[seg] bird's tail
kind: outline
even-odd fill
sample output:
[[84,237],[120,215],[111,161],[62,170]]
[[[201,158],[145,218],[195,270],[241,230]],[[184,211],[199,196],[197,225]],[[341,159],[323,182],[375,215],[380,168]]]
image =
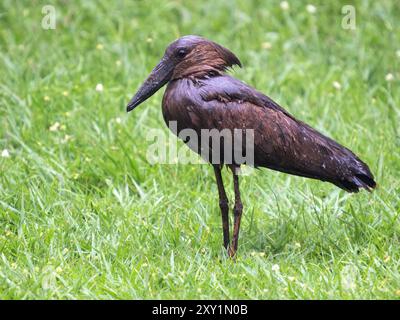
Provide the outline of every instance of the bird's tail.
[[[313,148],[314,152],[314,161],[317,167],[312,168],[318,173],[315,178],[331,182],[346,191],[355,193],[360,191],[360,189],[365,189],[368,191],[372,191],[377,185],[371,172],[367,164],[365,163],[355,154],[352,151],[320,133],[314,129],[302,123],[304,129],[306,129],[309,135],[313,137],[312,141],[314,142]],[[326,162],[326,170],[320,170],[318,164]]]
[[325,136],[303,123],[303,127],[306,131],[308,136],[312,138],[302,145],[302,149],[313,151],[308,154],[310,160],[305,162],[299,159],[298,164],[303,164],[290,172],[299,175],[312,178],[330,182],[343,189],[349,192],[359,192],[361,188],[371,192],[376,187],[376,183],[374,177],[366,163],[365,163],[356,155],[352,151],[333,140]]
[[372,174],[369,168],[366,164],[356,157],[355,157],[346,163],[347,174],[339,177],[331,182],[343,189],[349,192],[358,192],[361,188],[371,191],[376,187],[376,183]]

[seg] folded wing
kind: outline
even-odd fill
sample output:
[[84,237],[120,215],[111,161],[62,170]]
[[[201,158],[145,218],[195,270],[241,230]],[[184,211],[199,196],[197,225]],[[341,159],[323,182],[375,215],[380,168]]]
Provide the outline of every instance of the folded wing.
[[202,100],[196,102],[203,105],[199,108],[193,108],[192,115],[203,128],[232,129],[254,129],[254,158],[256,167],[264,167],[291,174],[330,182],[349,192],[358,192],[360,188],[373,189],[376,185],[374,178],[368,166],[351,151],[302,122],[296,119],[271,99],[245,84],[229,76],[208,78],[201,83],[198,88]]

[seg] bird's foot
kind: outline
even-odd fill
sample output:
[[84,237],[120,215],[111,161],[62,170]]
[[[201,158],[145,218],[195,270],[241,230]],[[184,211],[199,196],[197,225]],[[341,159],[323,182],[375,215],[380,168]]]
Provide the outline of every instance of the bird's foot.
[[231,246],[229,246],[228,249],[228,254],[231,259],[234,259],[236,254],[236,250]]

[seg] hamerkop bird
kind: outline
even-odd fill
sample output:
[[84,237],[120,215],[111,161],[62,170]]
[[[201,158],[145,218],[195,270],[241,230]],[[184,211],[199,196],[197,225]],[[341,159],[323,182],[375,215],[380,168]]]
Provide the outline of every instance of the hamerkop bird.
[[[251,129],[253,133],[254,168],[264,167],[299,176],[330,182],[349,192],[358,192],[361,187],[371,191],[376,185],[369,167],[351,151],[295,118],[270,98],[251,87],[225,73],[228,68],[237,65],[241,67],[241,62],[231,51],[214,42],[198,36],[189,35],[179,38],[168,46],[162,59],[139,89],[127,106],[128,113],[151,96],[163,86],[168,83],[162,102],[163,117],[167,124],[174,120],[177,124],[177,134],[184,129],[194,130],[199,136],[203,129],[232,130]],[[210,144],[210,152],[222,152],[222,159],[218,164],[210,161],[214,168],[219,195],[219,202],[222,218],[224,246],[228,250],[229,256],[233,257],[237,251],[239,231],[243,206],[240,197],[238,169],[241,163],[224,161],[224,147],[215,148]],[[231,245],[229,238],[229,212],[228,201],[221,174],[221,169],[224,164],[232,170],[235,193],[233,235]],[[191,148],[200,153],[200,148]]]

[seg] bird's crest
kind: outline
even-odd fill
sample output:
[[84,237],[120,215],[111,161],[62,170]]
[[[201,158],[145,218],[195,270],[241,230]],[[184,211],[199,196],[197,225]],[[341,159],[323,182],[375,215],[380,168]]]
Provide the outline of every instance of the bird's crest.
[[[179,60],[176,65],[173,76],[173,79],[186,77],[189,76],[202,76],[215,73],[223,73],[226,69],[235,65],[242,66],[240,61],[232,51],[214,42],[198,36],[184,36],[170,44],[166,51],[166,54],[171,55],[176,55]],[[182,57],[178,57],[181,53]]]

